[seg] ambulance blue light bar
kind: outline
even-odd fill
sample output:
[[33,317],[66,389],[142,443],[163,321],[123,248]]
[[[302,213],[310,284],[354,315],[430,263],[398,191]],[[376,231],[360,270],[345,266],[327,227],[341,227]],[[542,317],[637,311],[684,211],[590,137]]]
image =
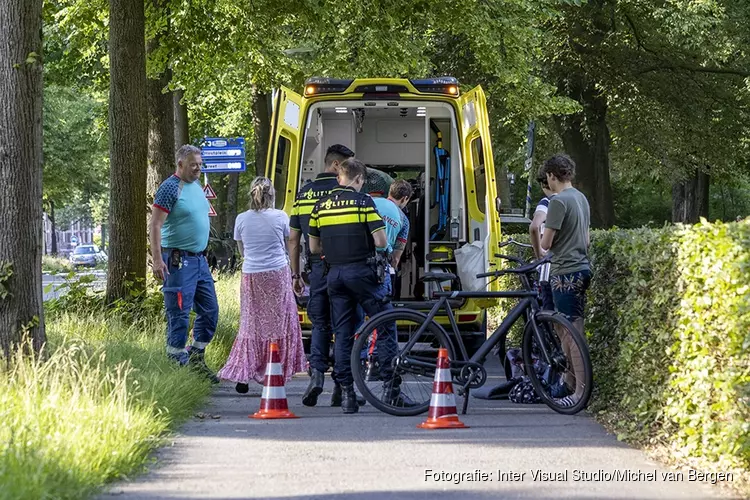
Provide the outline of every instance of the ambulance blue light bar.
[[320,77],[315,77],[308,79],[305,83],[305,87],[304,92],[305,96],[310,96],[319,94],[340,93],[344,92],[351,84],[354,80],[339,79],[335,79]]
[[426,93],[430,93],[445,94],[450,96],[457,97],[459,94],[458,80],[454,77],[445,76],[445,77],[422,79],[418,79],[410,80],[410,82],[419,92]]

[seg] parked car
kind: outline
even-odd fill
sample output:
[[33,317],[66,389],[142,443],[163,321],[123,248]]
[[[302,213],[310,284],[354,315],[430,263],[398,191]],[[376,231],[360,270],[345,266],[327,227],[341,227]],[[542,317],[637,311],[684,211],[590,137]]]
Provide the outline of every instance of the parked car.
[[76,247],[70,255],[70,261],[74,268],[86,266],[87,267],[95,267],[98,263],[103,263],[107,261],[107,255],[95,245],[81,245]]
[[207,257],[208,263],[212,271],[217,270],[221,272],[233,272],[236,268],[236,266],[239,261],[239,257],[236,244],[231,233],[226,232],[221,234],[212,227],[210,231],[209,241],[207,251]]

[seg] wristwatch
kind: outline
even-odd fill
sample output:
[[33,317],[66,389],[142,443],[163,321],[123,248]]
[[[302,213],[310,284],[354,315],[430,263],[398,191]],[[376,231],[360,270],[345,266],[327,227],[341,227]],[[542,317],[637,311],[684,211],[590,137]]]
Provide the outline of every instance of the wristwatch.
[[292,279],[297,279],[301,278],[301,275],[299,274],[292,274]]

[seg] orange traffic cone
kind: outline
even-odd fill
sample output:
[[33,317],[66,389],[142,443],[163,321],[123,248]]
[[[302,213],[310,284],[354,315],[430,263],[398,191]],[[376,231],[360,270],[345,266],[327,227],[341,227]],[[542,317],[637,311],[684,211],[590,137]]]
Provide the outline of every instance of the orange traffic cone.
[[424,422],[417,425],[418,428],[433,429],[460,428],[468,428],[458,418],[456,404],[452,386],[450,369],[447,349],[441,347],[439,350],[433,388],[428,415],[428,419]]
[[300,418],[289,411],[285,392],[283,371],[280,362],[280,356],[278,344],[273,339],[270,343],[269,358],[265,374],[264,385],[261,398],[260,410],[254,414],[249,418],[269,419]]

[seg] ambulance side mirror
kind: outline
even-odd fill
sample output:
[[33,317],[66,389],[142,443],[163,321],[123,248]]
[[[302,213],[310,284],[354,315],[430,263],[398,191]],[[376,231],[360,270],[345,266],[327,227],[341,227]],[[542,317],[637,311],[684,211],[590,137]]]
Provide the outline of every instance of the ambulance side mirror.
[[495,203],[496,211],[498,214],[501,213],[501,208],[502,204],[501,199],[498,195],[495,199]]

